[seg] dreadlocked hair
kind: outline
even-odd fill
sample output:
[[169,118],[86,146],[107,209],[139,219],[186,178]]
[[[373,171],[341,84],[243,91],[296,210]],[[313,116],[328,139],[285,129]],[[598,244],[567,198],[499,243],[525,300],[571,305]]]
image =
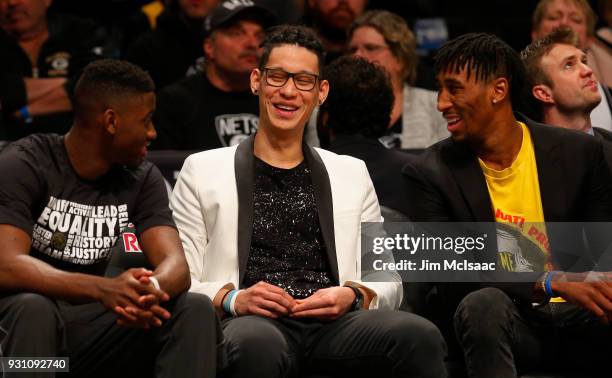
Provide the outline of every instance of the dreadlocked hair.
[[436,54],[434,68],[436,75],[442,72],[450,72],[458,74],[465,69],[467,80],[473,75],[476,81],[487,81],[501,77],[505,77],[509,83],[511,100],[514,107],[521,107],[525,77],[525,69],[518,53],[502,40],[496,36],[484,33],[470,33],[458,37],[445,43]]

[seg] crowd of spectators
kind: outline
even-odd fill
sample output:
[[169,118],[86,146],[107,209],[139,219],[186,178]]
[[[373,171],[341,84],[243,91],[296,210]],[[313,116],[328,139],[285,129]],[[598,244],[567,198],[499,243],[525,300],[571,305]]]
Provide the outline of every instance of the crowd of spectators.
[[[248,75],[238,73],[241,69],[237,61],[210,56],[220,39],[204,27],[206,19],[221,2],[217,0],[188,1],[180,0],[93,2],[88,6],[68,1],[25,1],[3,1],[0,10],[0,50],[5,58],[0,65],[1,82],[0,87],[0,140],[9,141],[37,132],[66,132],[71,122],[71,90],[79,73],[88,62],[101,57],[125,58],[146,70],[153,77],[158,95],[158,113],[155,120],[160,135],[153,147],[157,149],[200,150],[237,143],[240,135],[250,135],[257,127],[252,118],[258,115],[254,99],[244,92]],[[586,52],[590,65],[599,81],[601,103],[592,113],[593,124],[612,131],[612,120],[609,97],[611,56],[610,1],[542,1],[536,6],[508,5],[508,17],[501,17],[502,23],[513,22],[513,28],[523,28],[511,36],[492,24],[491,19],[500,17],[486,14],[492,9],[473,0],[460,7],[443,1],[425,2],[416,1],[405,7],[383,0],[296,0],[292,1],[254,0],[257,4],[272,13],[261,27],[284,23],[305,24],[314,28],[325,47],[327,64],[343,54],[358,55],[382,65],[390,76],[395,100],[388,129],[379,140],[388,147],[407,149],[422,149],[448,136],[443,119],[436,109],[431,60],[436,51],[426,44],[431,34],[440,34],[447,39],[468,31],[492,31],[510,39],[510,44],[519,52],[528,42],[527,38],[539,39],[561,24],[577,31],[579,48]],[[306,132],[306,140],[313,145],[329,146],[329,134],[316,119],[316,110]],[[443,30],[428,30],[419,26],[419,19],[445,19]],[[238,55],[257,55],[258,46],[245,46],[243,42],[230,43]],[[472,26],[457,27],[457,19],[462,17]],[[230,56],[232,49],[224,47],[222,56]],[[231,88],[219,82],[229,80],[233,75]],[[473,21],[480,13],[482,22]],[[250,43],[259,44],[256,37]],[[224,19],[223,24],[235,23]]]
[[[124,12],[117,18],[59,0],[0,0],[0,150],[0,169],[17,183],[0,186],[0,215],[0,240],[17,240],[20,248],[29,250],[30,215],[39,210],[38,195],[49,192],[48,212],[61,211],[63,194],[87,202],[88,184],[115,202],[117,193],[94,181],[104,177],[139,194],[117,194],[139,218],[144,249],[151,249],[163,283],[173,289],[165,296],[152,272],[145,269],[122,275],[144,293],[135,299],[142,307],[114,302],[120,325],[157,326],[171,316],[157,305],[173,296],[171,311],[181,312],[192,301],[214,331],[199,348],[210,351],[220,334],[259,358],[247,364],[239,352],[224,362],[243,361],[234,375],[241,376],[259,361],[264,375],[278,368],[269,356],[285,355],[282,339],[256,316],[268,318],[330,310],[334,305],[317,307],[320,294],[343,301],[341,314],[324,312],[330,330],[350,318],[360,319],[358,330],[371,329],[385,343],[371,349],[377,353],[429,339],[438,363],[445,348],[434,323],[448,345],[449,361],[458,361],[470,377],[511,376],[551,364],[545,349],[561,346],[549,355],[561,356],[576,345],[588,345],[581,360],[566,363],[580,372],[588,358],[594,373],[603,364],[611,330],[600,325],[612,321],[612,290],[575,274],[550,256],[550,244],[563,244],[544,228],[537,262],[515,256],[507,277],[529,268],[529,281],[520,285],[494,284],[487,287],[441,283],[429,292],[432,305],[423,317],[387,312],[388,321],[346,313],[363,308],[398,308],[400,297],[399,281],[379,292],[357,285],[333,286],[331,282],[352,282],[360,273],[352,252],[359,222],[380,220],[379,206],[416,221],[507,223],[510,213],[541,225],[546,221],[610,221],[612,184],[612,0],[541,0],[528,8],[508,9],[509,18],[491,13],[485,23],[458,27],[455,1],[416,1],[400,9],[383,0],[196,0],[116,1],[112,8]],[[189,157],[171,199],[172,216],[159,170],[144,160],[148,150],[210,151]],[[300,295],[280,277],[282,292],[267,285],[292,257],[292,273],[310,255],[317,287]],[[269,322],[287,333],[298,331],[314,354],[354,355],[314,336],[325,323],[292,321]],[[425,365],[415,354],[393,360],[395,371],[416,371]],[[388,338],[387,329],[435,329],[435,334]],[[257,302],[257,294],[282,296],[288,303],[278,308]],[[0,306],[13,309],[29,301],[28,296],[0,297]],[[344,224],[338,245],[330,245],[326,226]],[[517,27],[527,40],[507,40],[499,25]],[[49,232],[50,245],[73,243]],[[583,241],[585,257],[594,250],[585,230]],[[305,251],[286,254],[283,245],[301,245]],[[46,290],[38,281],[25,279],[35,293]],[[247,197],[252,208],[246,213],[235,204]],[[207,271],[210,258],[228,270]],[[203,297],[183,294],[190,282]],[[88,275],[108,261],[97,256]],[[32,267],[24,264],[11,272],[16,278]],[[78,289],[66,296],[75,302],[84,296]],[[154,348],[167,345],[164,328]],[[322,252],[337,252],[342,267]],[[201,181],[199,168],[218,180]],[[97,303],[96,312],[107,313],[109,303]],[[352,346],[361,346],[357,331],[351,333]],[[432,376],[443,376],[444,365],[440,362]],[[466,9],[473,12],[479,1],[466,1]],[[180,270],[180,281],[170,273],[168,265]],[[106,296],[88,294],[87,300],[99,301]],[[161,226],[162,242],[151,236]],[[50,309],[46,296],[34,299]],[[189,313],[181,324],[196,322]],[[21,225],[11,220],[19,212]],[[238,285],[221,285],[230,278]],[[159,246],[172,246],[166,255]],[[139,169],[114,171],[119,166]]]

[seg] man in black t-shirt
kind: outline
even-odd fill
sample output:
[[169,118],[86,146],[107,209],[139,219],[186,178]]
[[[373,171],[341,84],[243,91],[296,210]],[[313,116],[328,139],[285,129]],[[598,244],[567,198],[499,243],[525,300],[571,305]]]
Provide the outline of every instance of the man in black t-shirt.
[[188,71],[203,55],[202,47],[203,41],[201,30],[203,20],[218,3],[218,0],[193,1],[189,0],[177,0],[170,2],[156,19],[156,27],[140,35],[127,50],[126,59],[138,65],[149,73],[154,81],[158,90],[174,82],[187,76]]
[[0,129],[0,138],[15,140],[33,133],[47,132],[66,133],[72,118],[72,108],[70,97],[80,71],[90,62],[98,58],[102,53],[105,37],[105,31],[92,21],[64,14],[51,13],[47,14],[48,1],[1,1],[0,6],[0,93],[0,99],[5,125],[5,130]]
[[159,93],[158,106],[154,121],[159,133],[159,139],[152,144],[154,149],[206,150],[221,147],[235,145],[256,132],[258,125],[258,100],[249,92],[249,76],[252,69],[257,65],[260,45],[266,27],[273,23],[273,16],[269,11],[248,1],[224,1],[209,15],[204,24],[205,33],[204,50],[206,61],[205,73],[185,78],[174,84],[167,87]]
[[[190,286],[189,271],[172,217],[162,176],[157,168],[144,160],[148,144],[157,136],[151,120],[155,105],[154,83],[144,71],[125,61],[101,60],[87,66],[75,89],[75,122],[67,135],[43,134],[31,135],[6,147],[0,156],[0,275],[0,327],[9,334],[0,344],[0,352],[9,357],[69,357],[71,374],[84,376],[117,374],[125,376],[156,373],[156,377],[215,377],[217,323],[211,301],[204,296],[184,293]],[[142,249],[154,269],[132,268],[115,278],[102,277],[111,251],[128,224],[134,224],[139,245],[132,240],[131,245]]]

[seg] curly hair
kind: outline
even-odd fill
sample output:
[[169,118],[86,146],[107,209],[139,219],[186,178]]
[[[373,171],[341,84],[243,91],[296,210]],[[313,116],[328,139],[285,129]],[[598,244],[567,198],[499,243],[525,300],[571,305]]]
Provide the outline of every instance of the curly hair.
[[283,45],[296,45],[304,48],[316,54],[318,58],[319,72],[323,71],[325,55],[323,47],[321,42],[314,31],[308,27],[293,25],[280,25],[268,29],[261,45],[263,51],[259,65],[260,70],[264,68],[268,61],[273,48]]
[[371,10],[366,12],[355,20],[348,30],[349,39],[356,29],[362,27],[371,27],[377,30],[383,37],[388,45],[391,52],[402,64],[402,79],[407,81],[410,85],[415,83],[417,73],[418,57],[416,50],[416,39],[405,20],[397,14],[383,10]]
[[330,91],[326,100],[321,106],[320,111],[327,114],[327,126],[339,134],[355,134],[360,133],[366,137],[377,138],[383,135],[389,124],[394,98],[390,80],[385,70],[377,64],[371,63],[361,57],[345,56],[337,59],[324,69],[324,78],[330,82]]

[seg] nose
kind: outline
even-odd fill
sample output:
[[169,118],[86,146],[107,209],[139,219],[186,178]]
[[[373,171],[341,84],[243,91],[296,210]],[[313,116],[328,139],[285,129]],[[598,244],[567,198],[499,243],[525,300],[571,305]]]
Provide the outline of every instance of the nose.
[[557,28],[563,26],[571,27],[570,26],[570,18],[569,14],[563,14],[560,18],[556,26]]
[[154,125],[152,121],[151,121],[147,130],[146,135],[147,140],[150,141],[155,140],[157,137],[157,133]]
[[447,91],[442,88],[438,90],[437,103],[437,110],[442,113],[450,109],[452,105],[449,99],[449,97]]
[[297,89],[295,86],[294,78],[290,77],[287,81],[280,89],[280,94],[285,97],[293,97],[296,95]]
[[363,48],[359,47],[357,47],[354,52],[353,55],[353,56],[360,57],[366,59],[367,57],[365,53]]
[[593,76],[593,71],[589,65],[585,63],[580,63],[581,65],[581,74],[586,77],[591,76]]
[[259,35],[252,33],[254,34],[247,34],[245,41],[245,48],[248,49],[258,49],[261,42],[261,39]]

